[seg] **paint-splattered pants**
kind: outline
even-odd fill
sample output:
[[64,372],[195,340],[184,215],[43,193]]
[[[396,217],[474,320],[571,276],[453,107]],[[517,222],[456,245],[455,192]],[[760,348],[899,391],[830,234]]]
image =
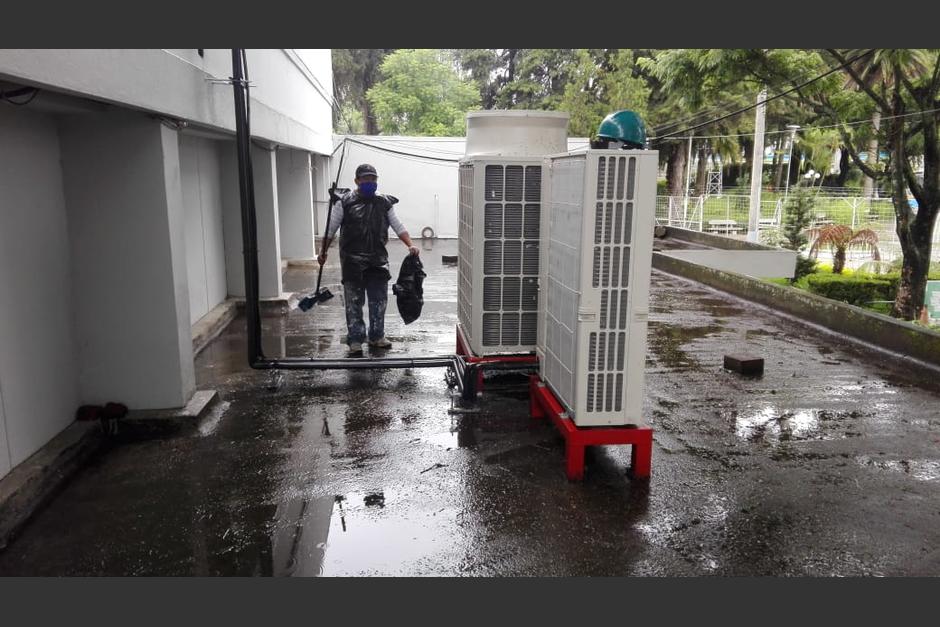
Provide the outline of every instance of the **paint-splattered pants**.
[[388,299],[388,280],[384,273],[373,273],[368,270],[364,273],[362,282],[344,281],[345,310],[348,332],[348,338],[347,343],[363,343],[366,339],[366,327],[363,318],[363,306],[368,296],[369,323],[368,336],[369,341],[376,341],[384,337],[384,320]]

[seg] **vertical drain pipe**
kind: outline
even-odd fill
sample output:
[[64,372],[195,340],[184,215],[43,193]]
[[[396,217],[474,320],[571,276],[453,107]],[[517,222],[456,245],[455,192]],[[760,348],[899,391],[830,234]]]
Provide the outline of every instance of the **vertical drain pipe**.
[[236,145],[238,165],[240,201],[241,205],[246,307],[248,354],[249,365],[256,369],[264,360],[261,342],[261,333],[257,246],[256,219],[250,149],[250,134],[247,104],[248,91],[244,65],[244,49],[232,49],[234,100],[236,128]]

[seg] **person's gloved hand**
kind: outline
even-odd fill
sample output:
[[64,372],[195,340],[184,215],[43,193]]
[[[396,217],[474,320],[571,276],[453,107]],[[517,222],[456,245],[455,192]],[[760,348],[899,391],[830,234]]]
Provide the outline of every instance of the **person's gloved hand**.
[[326,252],[322,252],[317,258],[318,262],[321,266],[326,264],[327,259],[327,254]]
[[417,256],[420,254],[420,249],[416,246],[413,245],[409,247],[409,251],[410,255]]

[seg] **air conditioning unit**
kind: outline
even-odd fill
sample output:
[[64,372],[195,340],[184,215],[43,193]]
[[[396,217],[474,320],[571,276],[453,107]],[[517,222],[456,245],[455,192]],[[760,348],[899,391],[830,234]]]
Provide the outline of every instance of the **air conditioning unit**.
[[536,347],[538,320],[538,300],[543,162],[545,155],[566,150],[568,114],[536,111],[488,111],[468,113],[467,153],[459,168],[458,321],[472,352],[479,356],[506,354],[533,353]]
[[658,156],[657,151],[596,149],[546,157],[544,174],[538,351],[541,376],[578,426],[646,425],[642,417],[648,309]]

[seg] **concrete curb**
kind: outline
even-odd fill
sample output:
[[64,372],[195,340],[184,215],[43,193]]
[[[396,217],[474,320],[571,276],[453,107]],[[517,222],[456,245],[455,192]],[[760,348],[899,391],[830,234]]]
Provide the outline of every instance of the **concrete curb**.
[[62,485],[87,462],[90,457],[99,451],[106,441],[98,422],[74,422],[29,458],[17,466],[0,481],[0,549],[4,548],[7,544],[37,510],[50,500]]
[[238,311],[235,299],[228,299],[215,307],[192,326],[193,354],[195,358],[209,343],[219,335],[236,316]]
[[136,437],[158,437],[163,435],[174,434],[183,430],[196,427],[200,422],[221,399],[215,390],[201,390],[195,392],[185,407],[178,408],[147,410],[132,410],[122,419],[118,423],[119,433]]
[[699,282],[734,295],[769,307],[884,349],[940,367],[940,333],[906,322],[791,287],[778,285],[743,275],[709,268],[654,251],[652,264],[655,269]]
[[765,251],[778,249],[766,245],[730,237],[675,227],[667,226],[665,238],[672,238],[701,245],[706,247],[727,250],[758,250]]
[[[283,293],[280,297],[260,299],[260,308],[262,316],[268,316],[287,315],[290,311],[296,307],[298,302],[306,295],[298,292]],[[246,302],[244,298],[234,299],[238,312],[244,311]]]

